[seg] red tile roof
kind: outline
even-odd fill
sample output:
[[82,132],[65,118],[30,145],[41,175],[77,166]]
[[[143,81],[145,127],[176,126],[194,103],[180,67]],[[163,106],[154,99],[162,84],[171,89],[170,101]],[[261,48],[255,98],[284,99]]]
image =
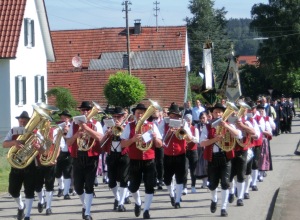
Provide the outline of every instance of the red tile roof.
[[259,62],[256,56],[239,56],[238,59],[238,65],[240,66],[248,64],[249,65],[258,65],[259,63]]
[[[48,62],[48,89],[59,86],[69,88],[73,96],[79,103],[84,100],[92,100],[97,102],[102,106],[107,104],[103,91],[104,86],[107,82],[110,75],[122,70],[101,70],[89,71],[87,68],[91,59],[98,59],[102,52],[117,52],[122,51],[126,52],[126,36],[123,28],[101,28],[103,29],[81,30],[55,31],[51,32],[56,59],[56,62]],[[182,59],[182,66],[177,68],[145,69],[136,69],[132,70],[132,75],[138,77],[146,86],[147,97],[159,102],[160,106],[169,106],[171,102],[176,102],[181,106],[184,99],[185,77],[185,55],[186,27],[182,26],[174,27],[161,27],[157,33],[155,27],[142,27],[142,31],[140,35],[130,34],[130,45],[131,51],[168,50],[183,50]],[[79,53],[82,60],[82,70],[75,69],[72,65],[72,58]]]
[[0,58],[15,58],[16,54],[23,20],[26,3],[26,0],[1,0],[0,3]]

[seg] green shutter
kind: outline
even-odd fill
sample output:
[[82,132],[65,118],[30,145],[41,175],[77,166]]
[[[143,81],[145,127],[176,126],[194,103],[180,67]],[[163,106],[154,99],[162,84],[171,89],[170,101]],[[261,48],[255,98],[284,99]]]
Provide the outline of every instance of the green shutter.
[[26,103],[26,77],[21,78],[24,80],[22,80],[23,84],[23,105],[27,104]]
[[15,79],[15,105],[18,105],[19,103],[19,83],[18,76],[16,76]]

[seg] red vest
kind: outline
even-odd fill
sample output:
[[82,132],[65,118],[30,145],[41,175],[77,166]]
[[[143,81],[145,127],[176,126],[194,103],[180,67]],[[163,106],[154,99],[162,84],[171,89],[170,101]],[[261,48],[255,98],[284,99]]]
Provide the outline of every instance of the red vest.
[[[191,142],[190,141],[187,145],[187,150],[197,150],[197,143]],[[193,136],[195,136],[195,126],[191,126],[190,129]]]
[[[128,154],[130,159],[137,160],[150,160],[155,158],[155,147],[153,142],[152,148],[146,151],[142,151],[138,149],[137,150],[136,143],[132,143],[128,148]],[[135,129],[136,125],[135,121],[129,123],[130,128],[130,132],[129,139],[133,137],[135,134]],[[153,123],[149,122],[145,123],[147,124],[143,124],[143,130],[146,131],[150,129],[153,125]]]
[[[113,135],[111,135],[106,142],[102,147],[102,151],[107,152],[109,155],[111,151],[111,150]],[[128,153],[128,147],[124,148],[122,148],[121,154],[123,155]]]
[[[87,151],[89,157],[95,156],[99,156],[101,152],[100,144],[99,141],[95,141],[93,147]],[[69,149],[71,154],[71,157],[76,158],[77,158],[77,154],[78,150],[77,140],[76,139],[70,148],[72,149]],[[92,130],[97,122],[96,120],[91,120],[94,122],[88,122],[87,124],[88,128],[89,126]],[[79,129],[79,125],[73,122],[73,136]],[[94,139],[92,138],[90,138],[90,143],[92,143]]]
[[[175,135],[171,135],[164,141],[166,145],[167,143],[168,145],[169,146],[164,146],[164,154],[170,156],[175,156],[185,154],[186,150],[186,141],[184,140],[179,140]],[[165,124],[165,132],[166,134],[169,129],[169,125],[167,124]]]
[[[261,131],[260,133],[260,137],[257,139],[252,141],[254,147],[261,146],[263,141],[263,135]],[[256,115],[254,118],[259,126],[260,122],[261,116]]]
[[[210,162],[212,161],[213,151],[213,146],[214,144],[208,146],[207,147],[206,145],[203,156],[204,159],[209,161]],[[211,139],[215,137],[216,129],[212,127],[211,128],[211,124],[207,124],[206,126],[208,133],[208,139]],[[232,151],[226,152],[226,155],[227,159],[230,159],[234,158],[235,154],[234,155],[234,150],[230,150]]]

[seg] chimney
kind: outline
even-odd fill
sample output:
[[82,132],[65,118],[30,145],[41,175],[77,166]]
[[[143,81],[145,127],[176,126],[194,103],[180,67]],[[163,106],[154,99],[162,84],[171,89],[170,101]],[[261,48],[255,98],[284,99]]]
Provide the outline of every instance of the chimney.
[[138,34],[137,35],[141,33],[141,19],[135,19],[134,22],[135,20],[134,27],[134,34]]

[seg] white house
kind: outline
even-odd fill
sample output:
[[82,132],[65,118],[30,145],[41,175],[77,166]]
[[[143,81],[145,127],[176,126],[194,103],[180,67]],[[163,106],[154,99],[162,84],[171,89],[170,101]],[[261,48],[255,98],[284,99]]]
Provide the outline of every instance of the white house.
[[44,0],[1,0],[0,9],[0,136],[0,140],[12,126],[19,126],[15,117],[20,115],[22,111],[27,110],[30,116],[33,111],[32,104],[45,101],[45,91],[47,91],[47,62],[51,62],[55,61],[55,57],[51,39],[47,16],[45,7]]

